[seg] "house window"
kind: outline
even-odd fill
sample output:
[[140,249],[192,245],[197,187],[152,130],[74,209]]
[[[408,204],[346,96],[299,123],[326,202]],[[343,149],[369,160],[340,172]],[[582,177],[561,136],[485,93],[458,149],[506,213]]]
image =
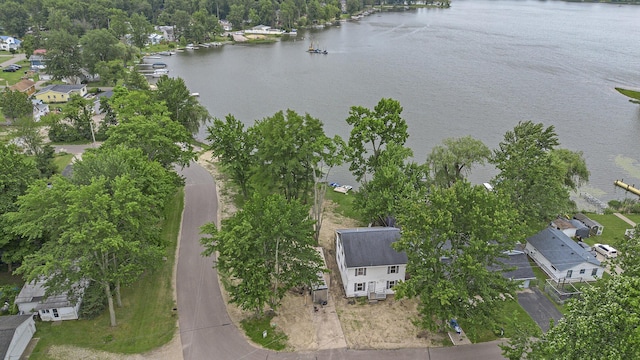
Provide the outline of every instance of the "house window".
[[359,292],[364,291],[365,287],[365,283],[355,283],[354,286],[354,290],[355,292]]
[[582,274],[580,275],[585,274],[586,270],[584,269],[580,269],[580,274]]
[[366,276],[366,268],[356,268],[355,271],[355,276]]
[[592,269],[591,277],[592,276],[597,276],[598,269],[596,268]]
[[386,289],[387,287],[387,289],[391,289],[397,284],[397,280],[389,280],[391,281],[387,281]]
[[566,278],[571,278],[572,276],[572,270],[568,270],[567,273]]
[[391,265],[393,266],[388,266],[388,270],[387,273],[390,274],[394,274],[399,272],[399,265]]
[[53,315],[56,319],[57,318],[59,317],[58,310],[54,308],[53,310],[52,308]]

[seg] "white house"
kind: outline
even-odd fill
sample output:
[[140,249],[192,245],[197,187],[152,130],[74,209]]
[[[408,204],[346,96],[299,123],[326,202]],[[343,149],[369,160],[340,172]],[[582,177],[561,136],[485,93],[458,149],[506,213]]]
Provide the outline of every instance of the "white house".
[[12,50],[12,49],[17,51],[20,47],[21,41],[18,39],[11,36],[6,36],[2,35],[4,36],[0,36],[0,50],[8,51]]
[[[74,320],[79,318],[79,311],[81,304],[81,296],[75,301],[71,301],[66,294],[56,295],[45,297],[46,290],[45,281],[41,280],[34,283],[29,283],[25,284],[16,298],[15,302],[21,314],[29,314],[38,313],[42,321],[51,321]],[[79,293],[82,294],[87,284],[82,284]]]
[[24,351],[32,338],[36,330],[34,320],[32,315],[11,315],[9,316],[0,316],[0,359],[8,360],[13,359],[21,359]]
[[153,33],[148,35],[148,41],[147,43],[151,45],[156,45],[161,43],[164,39],[163,35]]
[[392,227],[368,227],[360,228],[336,230],[336,259],[340,272],[346,296],[351,297],[368,296],[373,299],[385,298],[387,294],[394,294],[393,287],[400,281],[405,281],[407,258],[406,253],[395,251],[390,245],[400,238],[400,230]]
[[547,228],[528,238],[525,248],[525,252],[555,281],[592,281],[602,277],[604,270],[599,260],[588,250],[582,247],[560,230],[548,226]]

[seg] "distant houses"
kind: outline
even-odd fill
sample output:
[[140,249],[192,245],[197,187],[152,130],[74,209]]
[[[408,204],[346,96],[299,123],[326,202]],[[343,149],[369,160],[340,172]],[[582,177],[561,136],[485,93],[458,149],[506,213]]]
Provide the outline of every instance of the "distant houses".
[[45,103],[66,103],[69,99],[72,94],[77,94],[83,97],[85,96],[87,92],[86,85],[82,84],[80,85],[53,85],[47,86],[43,88],[35,94],[35,98]]
[[20,40],[14,37],[10,36],[0,35],[0,50],[9,51],[16,51],[20,48],[21,42]]

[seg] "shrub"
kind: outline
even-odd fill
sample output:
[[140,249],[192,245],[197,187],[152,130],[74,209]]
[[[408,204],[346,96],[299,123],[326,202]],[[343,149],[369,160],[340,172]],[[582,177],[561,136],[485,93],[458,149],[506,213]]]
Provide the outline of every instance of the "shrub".
[[100,315],[106,308],[107,304],[107,300],[103,289],[95,282],[91,282],[85,290],[83,299],[79,314],[81,318],[86,319],[92,319]]

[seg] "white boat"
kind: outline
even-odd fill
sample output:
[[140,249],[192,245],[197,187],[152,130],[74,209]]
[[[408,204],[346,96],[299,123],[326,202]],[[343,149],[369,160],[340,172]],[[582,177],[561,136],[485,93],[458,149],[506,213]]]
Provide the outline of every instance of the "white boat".
[[201,95],[197,92],[193,92],[192,94],[191,92],[191,96],[195,97],[199,97]]
[[347,194],[353,187],[349,185],[340,185],[342,186],[338,186],[334,187],[334,191],[337,192],[345,194]]
[[158,78],[164,75],[168,75],[169,71],[168,69],[164,68],[162,69],[158,69],[154,70],[154,71],[151,75],[152,77],[157,78]]

